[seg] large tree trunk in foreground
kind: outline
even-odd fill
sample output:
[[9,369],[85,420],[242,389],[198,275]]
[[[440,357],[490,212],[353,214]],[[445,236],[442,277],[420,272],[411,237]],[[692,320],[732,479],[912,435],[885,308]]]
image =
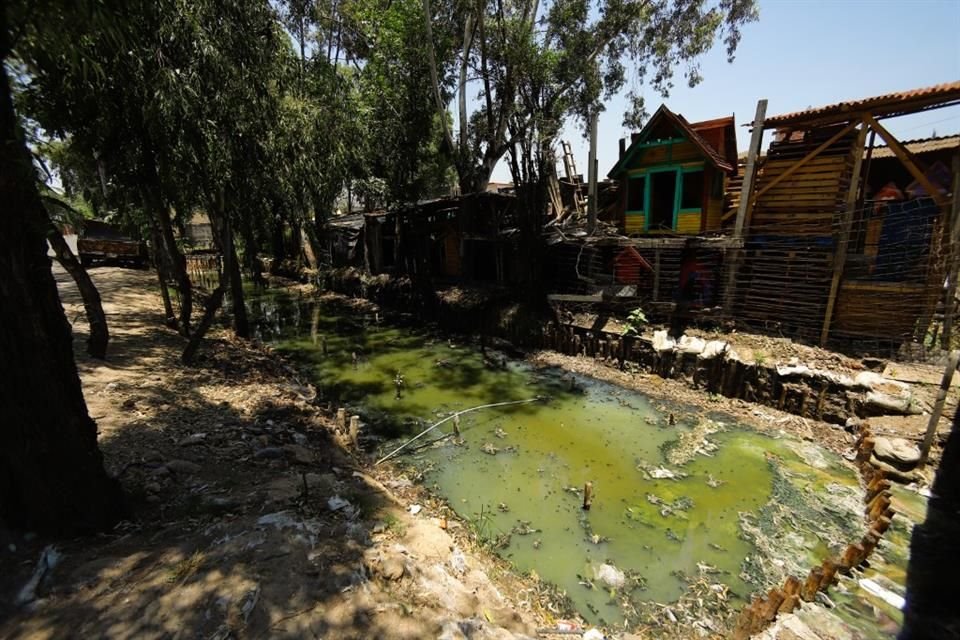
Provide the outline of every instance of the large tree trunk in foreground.
[[960,609],[957,605],[956,581],[960,571],[960,555],[956,552],[960,535],[960,423],[955,413],[952,429],[945,447],[932,489],[925,522],[914,527],[911,542],[911,552],[908,566],[906,603],[903,628],[899,636],[899,640],[942,640],[960,638]]
[[62,234],[53,222],[47,217],[46,222],[48,226],[48,239],[59,263],[70,274],[78,289],[82,299],[89,326],[89,334],[87,346],[89,355],[98,359],[105,359],[109,340],[108,326],[99,293],[87,272],[73,254]]
[[[18,126],[5,66],[0,65],[0,202],[4,202],[0,214],[0,518],[9,526],[47,533],[91,532],[108,528],[118,520],[122,511],[122,497],[118,483],[106,474],[97,442],[96,425],[87,412],[73,356],[70,328],[61,305],[47,255],[45,213],[36,186],[30,156]],[[6,17],[0,17],[0,60],[8,53]]]

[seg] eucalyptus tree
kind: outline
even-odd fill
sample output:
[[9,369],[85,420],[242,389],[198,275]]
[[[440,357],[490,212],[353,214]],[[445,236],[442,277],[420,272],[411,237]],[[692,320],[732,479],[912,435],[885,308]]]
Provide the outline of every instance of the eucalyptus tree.
[[[665,95],[670,91],[678,67],[691,87],[701,81],[699,59],[722,36],[731,61],[741,37],[741,26],[757,18],[756,0],[602,0],[596,4],[583,0],[422,0],[435,105],[443,113],[453,96],[445,89],[454,80],[459,130],[446,127],[444,133],[464,192],[484,189],[497,162],[527,135],[527,144],[547,149],[567,118],[574,117],[584,121],[606,101],[623,90],[631,79],[648,84]],[[436,34],[433,17],[451,12],[458,16],[455,55],[443,58],[434,48],[452,35],[448,33]],[[644,116],[642,95],[632,90],[626,94],[630,105],[624,121],[633,126]]]

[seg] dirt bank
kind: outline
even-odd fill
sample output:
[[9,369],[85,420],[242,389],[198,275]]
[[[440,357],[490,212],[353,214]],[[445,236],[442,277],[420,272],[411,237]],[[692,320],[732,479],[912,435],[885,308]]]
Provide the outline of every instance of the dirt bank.
[[46,541],[0,530],[3,545],[0,566],[0,638],[111,637],[168,637],[493,638],[532,635],[547,615],[536,582],[513,577],[494,560],[474,550],[464,528],[445,507],[426,499],[421,489],[383,469],[375,479],[364,461],[345,451],[327,413],[313,403],[314,389],[268,349],[229,339],[226,331],[213,330],[194,367],[184,367],[177,359],[185,341],[162,325],[161,305],[153,273],[106,267],[90,270],[104,300],[112,337],[108,362],[91,361],[82,349],[87,330],[75,289],[63,272],[56,272],[68,318],[73,323],[77,360],[89,411],[97,421],[108,470],[122,479],[135,517],[98,538],[56,543],[60,561],[41,579],[33,601],[18,607],[11,604],[34,570]]

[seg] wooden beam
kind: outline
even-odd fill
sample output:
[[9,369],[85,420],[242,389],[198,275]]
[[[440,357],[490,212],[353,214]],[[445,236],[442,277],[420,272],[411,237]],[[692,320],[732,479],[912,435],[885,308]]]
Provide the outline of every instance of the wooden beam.
[[960,153],[956,153],[953,158],[953,171],[952,204],[949,226],[948,266],[947,279],[948,285],[944,305],[944,315],[941,347],[948,352],[951,348],[955,301],[957,289],[957,279],[960,274]]
[[924,466],[928,458],[930,449],[934,440],[947,395],[955,372],[960,361],[960,352],[956,351],[952,351],[949,356],[944,372],[940,388],[933,411],[930,417],[927,430],[921,446],[921,456],[919,462],[920,467]]
[[[741,187],[741,192],[737,210],[734,231],[734,239],[738,241],[742,239],[748,211],[752,201],[750,196],[753,190],[757,161],[759,156],[764,131],[763,126],[768,100],[762,99],[757,102],[757,107],[752,125],[752,132],[748,155]],[[740,258],[740,250],[735,250],[731,253],[728,265],[728,280],[724,292],[724,313],[728,314],[732,311]]]
[[[752,133],[742,184],[741,193],[734,230],[734,238],[742,237],[748,208],[751,198],[749,197],[753,190],[756,165],[759,155],[764,131],[763,126],[768,101],[762,98],[757,104]],[[744,199],[744,193],[748,196]]]
[[661,252],[658,247],[655,251],[654,279],[652,300],[655,302],[658,301],[659,296],[660,278]]
[[862,124],[853,151],[855,155],[853,169],[845,203],[845,207],[839,233],[834,262],[834,270],[820,337],[820,346],[825,346],[827,342],[835,304],[846,260],[854,215],[858,199],[864,151],[868,129],[867,124]]
[[794,164],[754,195],[753,200],[755,205],[756,201],[764,194],[782,181],[790,176],[845,135],[854,130],[861,123],[859,121],[851,123]]
[[875,118],[869,114],[864,114],[863,121],[876,131],[895,155],[911,174],[924,188],[940,207],[944,208],[947,203],[943,196],[940,192],[917,166],[909,151],[889,132],[877,122]]

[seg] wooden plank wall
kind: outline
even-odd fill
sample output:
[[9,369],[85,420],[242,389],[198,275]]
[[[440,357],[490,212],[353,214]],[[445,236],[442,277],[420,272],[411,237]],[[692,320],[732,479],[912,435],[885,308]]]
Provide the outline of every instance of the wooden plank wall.
[[[801,235],[824,236],[832,235],[837,214],[843,210],[854,159],[851,150],[856,137],[856,131],[840,139],[787,178],[776,184],[757,201],[751,220],[751,232],[757,235]],[[759,192],[836,132],[832,127],[808,133],[803,141],[773,143],[758,173],[756,190]]]
[[[758,199],[747,232],[747,253],[738,277],[739,304],[735,307],[738,318],[750,324],[816,340],[822,325],[832,273],[836,229],[842,213],[851,176],[855,136],[854,132],[839,140]],[[756,193],[833,135],[836,129],[810,131],[802,141],[785,141],[773,144],[758,171]]]

